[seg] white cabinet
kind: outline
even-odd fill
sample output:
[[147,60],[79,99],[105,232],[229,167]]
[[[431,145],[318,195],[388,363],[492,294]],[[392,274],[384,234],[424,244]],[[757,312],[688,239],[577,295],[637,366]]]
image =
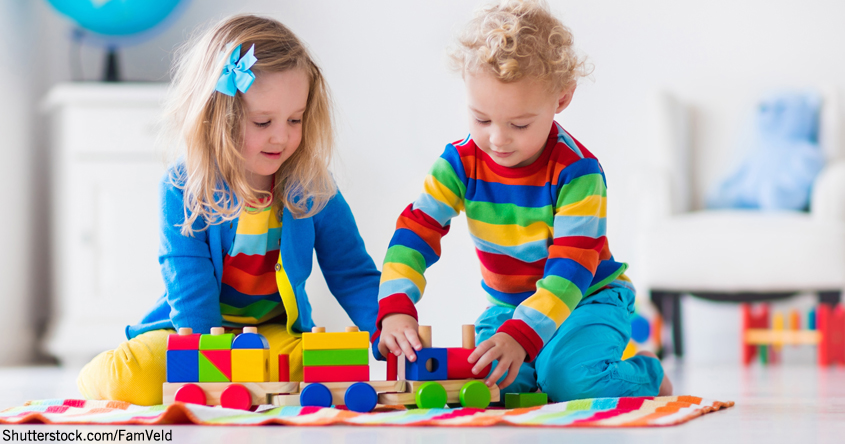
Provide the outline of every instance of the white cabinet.
[[161,115],[161,106],[166,88],[164,84],[117,84],[80,83],[57,85],[47,96],[43,106],[51,117],[51,199],[49,216],[51,221],[52,295],[53,310],[44,349],[67,366],[81,366],[101,351],[114,348],[125,339],[125,325],[137,323],[162,293],[164,288],[158,264],[158,184],[166,168],[165,154],[155,143]]

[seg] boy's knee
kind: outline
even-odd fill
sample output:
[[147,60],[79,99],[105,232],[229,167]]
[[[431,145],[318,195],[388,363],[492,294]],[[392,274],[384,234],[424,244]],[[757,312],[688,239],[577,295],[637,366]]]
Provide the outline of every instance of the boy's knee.
[[606,385],[601,383],[601,380],[607,377],[607,363],[600,363],[592,366],[578,365],[564,365],[557,368],[555,372],[548,373],[538,380],[539,388],[546,393],[553,402],[561,402],[582,399],[618,396],[607,392]]

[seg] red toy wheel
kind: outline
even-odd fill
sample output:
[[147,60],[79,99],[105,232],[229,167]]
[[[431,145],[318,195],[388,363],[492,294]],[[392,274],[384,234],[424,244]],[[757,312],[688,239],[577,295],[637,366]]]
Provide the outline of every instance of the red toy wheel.
[[197,384],[185,384],[176,391],[174,398],[175,401],[190,404],[207,405],[207,400],[204,391]]
[[252,396],[248,389],[242,385],[238,384],[231,384],[222,392],[220,400],[222,407],[234,409],[249,410],[252,405]]

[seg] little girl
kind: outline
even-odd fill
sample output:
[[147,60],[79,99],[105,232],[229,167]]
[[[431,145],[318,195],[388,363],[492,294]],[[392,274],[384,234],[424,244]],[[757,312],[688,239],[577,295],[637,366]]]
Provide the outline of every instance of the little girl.
[[[238,327],[254,324],[269,341],[271,355],[290,354],[292,380],[302,380],[300,333],[312,329],[311,307],[303,286],[311,271],[314,251],[330,290],[360,330],[374,332],[379,272],[366,251],[347,203],[336,187],[327,167],[333,148],[330,101],[323,75],[295,34],[275,20],[247,15],[228,18],[187,44],[178,56],[167,114],[174,134],[186,149],[185,156],[172,167],[161,183],[161,245],[159,258],[166,292],[139,324],[126,327],[127,340],[115,350],[102,353],[81,370],[77,387],[87,399],[123,400],[140,405],[161,404],[165,374],[166,338],[175,328],[190,327],[196,333],[208,333],[213,326]],[[278,363],[271,359],[271,380],[278,380]]]
[[624,361],[620,360],[631,335],[630,316],[634,306],[634,290],[624,272],[628,265],[613,259],[606,235],[606,180],[599,160],[553,119],[571,103],[578,77],[583,74],[583,62],[573,53],[571,32],[552,15],[545,4],[535,0],[506,0],[481,10],[469,24],[451,55],[466,84],[470,136],[448,145],[427,175],[421,196],[401,213],[385,259],[380,289],[377,325],[381,330],[380,353],[405,354],[412,362],[421,346],[417,333],[416,303],[421,299],[426,282],[423,273],[440,258],[440,239],[449,231],[451,219],[464,211],[480,263],[483,293],[490,305],[476,321],[478,346],[468,359],[476,374],[493,361],[497,364],[486,380],[491,385],[497,382],[505,392],[531,392],[541,388],[554,402],[586,398],[671,394],[672,387],[655,355],[644,353]]

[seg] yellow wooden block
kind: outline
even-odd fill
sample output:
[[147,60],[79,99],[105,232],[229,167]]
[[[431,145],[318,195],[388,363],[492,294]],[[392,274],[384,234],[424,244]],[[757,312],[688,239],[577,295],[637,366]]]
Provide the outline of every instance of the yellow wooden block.
[[328,350],[351,349],[369,349],[369,332],[333,332],[329,333],[302,333],[302,350]]
[[232,382],[269,382],[269,350],[265,349],[233,349],[231,358],[232,378]]

